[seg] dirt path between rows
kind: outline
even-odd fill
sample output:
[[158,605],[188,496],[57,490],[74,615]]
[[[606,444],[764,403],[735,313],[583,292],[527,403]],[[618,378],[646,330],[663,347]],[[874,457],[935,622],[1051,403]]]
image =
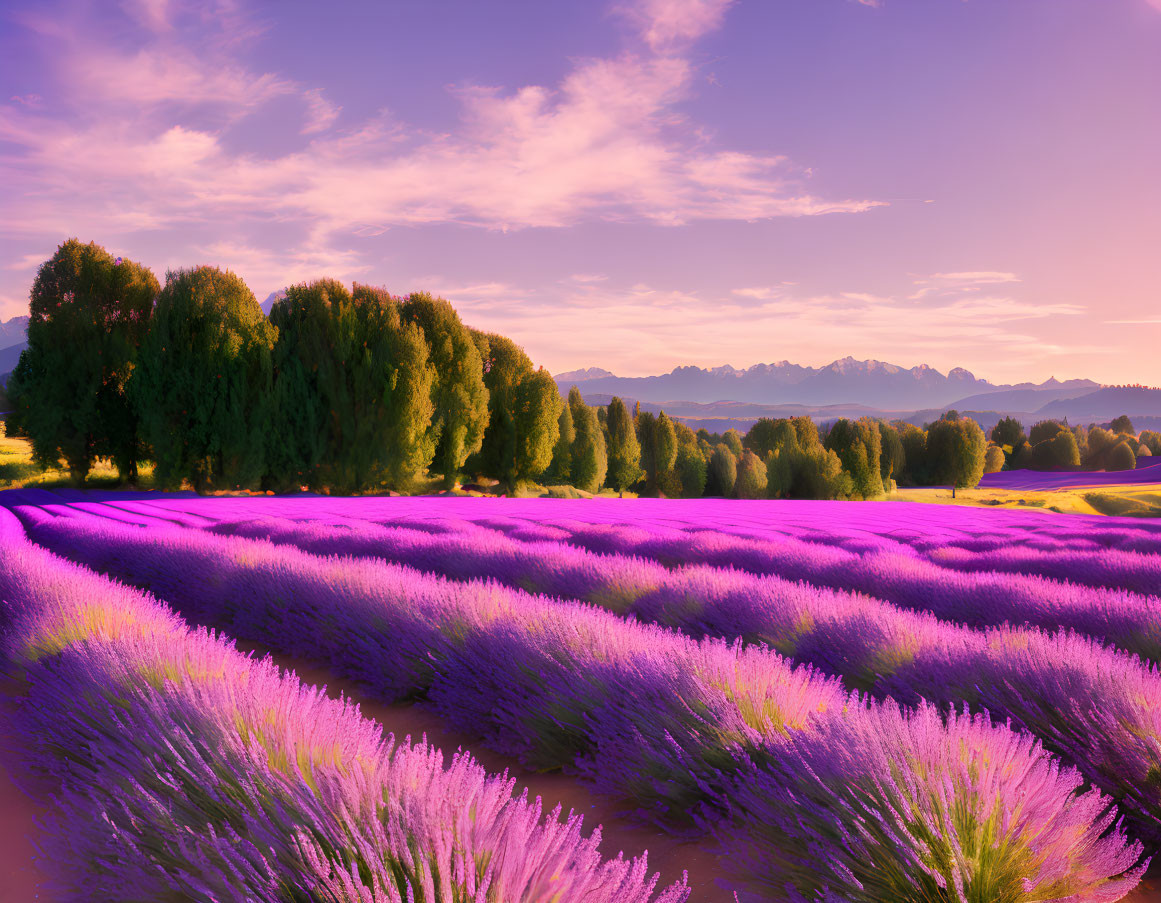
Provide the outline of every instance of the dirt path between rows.
[[[369,696],[354,683],[337,676],[321,665],[272,653],[273,660],[284,669],[293,670],[304,683],[325,686],[328,695],[337,699],[341,694],[360,705],[361,714],[374,719],[399,740],[409,735],[417,742],[425,733],[429,744],[443,751],[447,762],[457,749],[468,750],[489,773],[507,772],[517,780],[516,796],[527,786],[530,799],[540,795],[547,813],[559,802],[563,808],[584,815],[585,835],[598,825],[602,825],[601,854],[608,859],[623,851],[627,860],[648,851],[649,874],[660,872],[659,889],[681,880],[682,872],[687,872],[691,893],[688,903],[722,903],[733,900],[733,883],[727,879],[727,861],[713,852],[713,841],[690,842],[676,839],[657,828],[637,823],[621,814],[624,806],[606,796],[593,793],[575,777],[558,773],[544,774],[528,771],[514,758],[501,755],[481,746],[475,738],[449,730],[440,717],[413,705],[384,703]],[[239,650],[261,656],[270,651],[263,646],[237,641]]]

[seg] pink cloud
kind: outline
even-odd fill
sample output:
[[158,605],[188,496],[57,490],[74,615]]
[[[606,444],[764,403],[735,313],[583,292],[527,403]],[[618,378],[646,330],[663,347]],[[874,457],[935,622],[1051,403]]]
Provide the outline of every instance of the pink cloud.
[[654,50],[666,50],[678,45],[686,44],[721,26],[727,9],[734,0],[641,0],[635,4],[620,9],[633,22],[644,40]]

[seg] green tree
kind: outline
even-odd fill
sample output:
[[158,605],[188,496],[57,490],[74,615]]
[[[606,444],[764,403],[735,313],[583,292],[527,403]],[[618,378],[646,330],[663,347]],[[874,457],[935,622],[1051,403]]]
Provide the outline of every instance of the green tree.
[[1014,451],[1027,442],[1022,424],[1016,419],[1012,417],[1003,417],[993,428],[990,435],[991,441],[1002,448],[1006,447],[1012,451]]
[[640,464],[641,452],[633,422],[626,407],[620,398],[614,396],[608,405],[606,418],[607,422],[608,483],[620,493],[637,481],[643,475]]
[[312,488],[349,493],[388,487],[407,488],[430,461],[434,448],[427,431],[432,413],[431,390],[434,374],[427,361],[427,346],[417,325],[403,322],[398,302],[384,290],[356,284],[352,293],[333,279],[290,287],[271,310],[271,322],[279,330],[274,352],[274,413],[267,453],[269,484],[281,489],[307,482]]
[[938,484],[949,484],[956,488],[971,488],[978,484],[983,475],[986,452],[986,442],[982,429],[972,419],[961,419],[956,421],[942,420],[933,424],[927,435],[926,450],[933,480]]
[[927,485],[930,481],[930,470],[926,453],[927,433],[914,424],[899,421],[897,426],[904,453],[904,466],[901,482],[908,485],[916,486]]
[[1054,438],[1058,434],[1069,429],[1058,421],[1050,420],[1046,420],[1039,422],[1033,426],[1029,434],[1029,444],[1035,446],[1046,440]]
[[740,458],[743,451],[743,445],[741,436],[736,429],[730,427],[722,436],[722,442],[728,446],[735,458]]
[[1083,459],[1083,467],[1088,470],[1102,470],[1107,468],[1107,459],[1112,450],[1121,439],[1109,431],[1099,427],[1095,427],[1088,430],[1087,454]]
[[167,273],[129,388],[144,435],[153,449],[158,483],[169,488],[188,478],[196,489],[254,487],[265,471],[266,434],[269,428],[272,402],[272,349],[278,334],[243,281],[231,272],[207,266]]
[[638,440],[641,450],[641,463],[645,473],[646,487],[647,491],[654,494],[660,491],[662,481],[673,469],[676,460],[677,448],[677,439],[672,420],[662,411],[656,418],[646,412],[637,417],[637,430]]
[[707,494],[728,498],[732,497],[737,476],[737,460],[730,447],[723,442],[718,444],[714,449],[708,463],[706,490]]
[[750,429],[746,434],[743,440],[744,447],[755,452],[759,458],[765,459],[774,448],[777,440],[777,434],[778,424],[784,422],[770,418],[760,418]]
[[515,486],[538,477],[546,470],[552,461],[553,451],[559,437],[559,420],[562,405],[558,389],[550,373],[542,368],[522,376],[514,397],[515,408],[513,417],[516,440],[515,451],[511,471],[511,483]]
[[1106,471],[1125,471],[1135,469],[1136,465],[1136,457],[1132,449],[1127,441],[1122,440],[1109,451],[1106,460]]
[[1031,469],[1047,471],[1080,467],[1081,459],[1075,436],[1070,430],[1064,430],[1032,447],[1030,463]]
[[852,477],[854,496],[864,499],[875,498],[883,493],[883,485],[880,462],[881,452],[881,437],[876,423],[870,419],[864,418],[858,421],[840,419],[834,423],[828,433],[824,447],[838,454],[844,470]]
[[903,474],[905,463],[905,451],[898,431],[888,422],[880,420],[875,422],[880,436],[881,453],[880,458],[880,474],[885,491],[889,491],[893,481]]
[[449,302],[424,293],[412,293],[402,305],[403,320],[418,324],[427,344],[429,357],[435,373],[431,394],[433,411],[430,429],[436,450],[433,464],[443,475],[445,488],[456,486],[460,470],[471,455],[480,450],[488,420],[488,391],[484,384],[483,365],[477,345]]
[[766,464],[753,451],[746,449],[737,463],[734,493],[738,499],[760,499],[766,497],[768,481]]
[[474,455],[469,465],[481,473],[509,485],[513,483],[516,452],[518,440],[515,422],[516,396],[523,377],[534,372],[533,364],[523,349],[510,339],[502,335],[481,333],[472,329],[471,334],[482,359],[483,381],[488,393],[488,419],[478,454]]
[[984,469],[985,474],[995,473],[1002,470],[1006,460],[1004,451],[997,445],[991,444],[987,446],[985,458]]
[[1115,434],[1130,435],[1135,435],[1135,431],[1131,420],[1128,415],[1120,415],[1111,422],[1110,428]]
[[681,443],[677,451],[674,471],[677,476],[680,486],[680,497],[685,498],[700,498],[704,492],[707,480],[707,463],[696,443]]
[[585,403],[579,389],[574,386],[570,389],[568,400],[576,436],[571,450],[573,486],[591,493],[597,493],[605,483],[608,466],[607,450],[603,430],[596,410]]
[[1138,437],[1140,443],[1144,445],[1148,448],[1152,455],[1161,455],[1161,434],[1152,430],[1143,430]]
[[552,483],[563,485],[570,484],[572,480],[572,450],[576,437],[571,404],[565,402],[561,407],[561,412],[558,419],[558,438],[553,450],[552,458],[547,473],[547,477]]
[[159,282],[148,269],[132,261],[114,258],[100,246],[69,239],[39,269],[31,289],[28,343],[10,380],[8,392],[16,413],[15,422],[31,441],[34,462],[54,468],[63,457],[75,482],[83,482],[97,457],[111,457],[125,480],[136,481],[138,463],[143,454],[138,418],[125,392],[159,292]]

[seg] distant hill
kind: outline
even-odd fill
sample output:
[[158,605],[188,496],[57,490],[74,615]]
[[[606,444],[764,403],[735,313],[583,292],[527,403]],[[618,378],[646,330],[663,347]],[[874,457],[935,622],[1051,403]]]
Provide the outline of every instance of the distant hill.
[[729,366],[707,369],[692,366],[678,367],[668,374],[644,377],[619,377],[597,367],[557,375],[555,379],[563,395],[574,384],[586,395],[616,395],[653,403],[715,403],[724,401],[765,405],[865,405],[878,410],[907,411],[939,407],[945,409],[971,400],[971,407],[991,407],[993,394],[1015,390],[1032,393],[1018,403],[1020,407],[1038,408],[1045,402],[1099,388],[1097,383],[1087,380],[1073,380],[1063,384],[1053,379],[1041,385],[1026,383],[1015,386],[997,386],[959,367],[945,374],[923,364],[909,369],[879,361],[860,361],[847,357],[820,368],[806,367],[784,361],[739,370]]
[[285,289],[281,289],[271,293],[260,305],[264,313],[269,316],[273,305],[279,300],[284,297],[286,293]]
[[21,343],[0,349],[0,385],[6,385],[8,376],[17,364],[21,353],[27,346],[26,341]]
[[30,318],[26,316],[19,316],[6,321],[0,321],[0,349],[21,343],[26,341],[28,323]]
[[1083,423],[1108,421],[1122,414],[1133,417],[1161,417],[1161,389],[1141,387],[1106,387],[1077,397],[1053,401],[1036,410],[1042,419],[1060,419],[1066,417],[1073,423]]

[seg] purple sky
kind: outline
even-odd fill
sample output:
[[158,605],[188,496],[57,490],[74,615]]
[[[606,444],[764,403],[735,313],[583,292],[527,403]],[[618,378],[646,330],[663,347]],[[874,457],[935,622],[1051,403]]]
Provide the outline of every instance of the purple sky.
[[0,28],[0,319],[23,314],[35,269],[66,236],[95,241],[156,271],[209,262],[242,274],[260,300],[284,284],[325,275],[387,286],[395,294],[423,288],[450,298],[470,325],[509,334],[553,372],[597,364],[627,376],[663,372],[678,364],[742,366],[785,359],[814,366],[844,356],[969,369],[993,381],[1085,377],[1107,382],[1161,383],[1161,0],[582,0],[396,0],[392,2],[10,2]]

